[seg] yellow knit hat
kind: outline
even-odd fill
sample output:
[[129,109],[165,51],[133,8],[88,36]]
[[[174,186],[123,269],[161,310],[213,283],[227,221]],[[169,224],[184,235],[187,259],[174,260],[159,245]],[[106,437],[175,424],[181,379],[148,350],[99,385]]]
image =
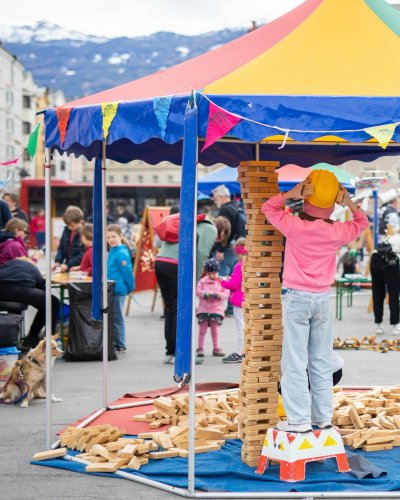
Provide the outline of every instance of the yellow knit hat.
[[313,194],[307,197],[307,201],[315,207],[324,208],[328,208],[333,206],[337,197],[340,185],[335,175],[329,171],[320,169],[318,170],[314,170],[308,175],[307,180],[310,180],[313,187]]

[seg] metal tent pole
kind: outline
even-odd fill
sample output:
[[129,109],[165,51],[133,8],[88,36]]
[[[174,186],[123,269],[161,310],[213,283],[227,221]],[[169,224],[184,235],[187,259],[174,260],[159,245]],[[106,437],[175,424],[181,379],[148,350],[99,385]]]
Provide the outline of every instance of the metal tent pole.
[[106,143],[104,140],[102,144],[102,215],[102,276],[102,298],[103,320],[103,406],[106,407],[108,402],[108,324],[108,293],[107,270],[107,246],[106,229],[107,225],[106,208],[107,198],[106,175]]
[[51,259],[52,239],[51,216],[51,166],[52,156],[51,149],[47,148],[47,163],[45,160],[45,225],[46,235],[45,270],[46,279],[45,302],[45,311],[46,351],[46,441],[47,449],[50,449],[51,443],[51,430],[52,426],[51,403],[51,378],[52,374],[51,357],[52,314],[51,299]]

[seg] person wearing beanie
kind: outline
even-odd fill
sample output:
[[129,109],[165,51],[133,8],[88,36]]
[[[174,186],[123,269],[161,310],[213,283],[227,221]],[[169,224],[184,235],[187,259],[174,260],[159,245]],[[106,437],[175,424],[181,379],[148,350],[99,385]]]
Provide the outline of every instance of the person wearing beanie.
[[219,347],[219,330],[224,317],[225,302],[229,295],[229,291],[223,288],[218,274],[220,267],[219,262],[214,258],[206,260],[204,268],[206,275],[199,282],[196,289],[196,295],[200,300],[196,311],[199,325],[199,335],[197,353],[197,357],[204,357],[204,347],[205,337],[209,326],[210,327],[213,347],[213,356],[225,357],[224,351]]
[[[282,233],[286,240],[283,277],[283,287],[288,289],[283,306],[283,342],[281,366],[282,377],[281,381],[283,404],[286,411],[287,421],[278,422],[278,429],[290,432],[308,432],[312,430],[312,425],[322,429],[331,427],[333,411],[332,384],[332,344],[333,338],[330,308],[330,288],[335,279],[337,250],[355,239],[368,225],[368,220],[364,213],[351,201],[349,194],[339,183],[333,173],[322,170],[314,170],[305,180],[286,193],[274,196],[262,205],[262,210],[269,222]],[[335,202],[349,208],[354,220],[343,222],[329,220],[335,206]],[[285,211],[284,206],[287,199],[304,200],[303,210],[297,217]],[[308,387],[308,373],[310,381],[310,393]]]

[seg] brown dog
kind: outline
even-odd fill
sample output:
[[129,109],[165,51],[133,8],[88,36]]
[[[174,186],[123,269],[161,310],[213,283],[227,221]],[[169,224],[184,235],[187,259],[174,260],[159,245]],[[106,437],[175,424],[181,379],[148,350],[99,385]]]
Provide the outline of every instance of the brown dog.
[[[15,362],[14,366],[12,367],[10,377],[7,383],[0,392],[0,398],[5,402],[11,402],[17,400],[21,393],[20,388],[28,391],[27,395],[21,403],[21,407],[28,407],[31,399],[46,399],[46,388],[45,384],[46,378],[46,339],[42,339],[35,348],[30,350],[24,358]],[[56,341],[56,334],[51,341],[51,361],[53,366],[56,359],[64,353],[58,347]],[[58,402],[62,400],[51,395],[52,402]]]

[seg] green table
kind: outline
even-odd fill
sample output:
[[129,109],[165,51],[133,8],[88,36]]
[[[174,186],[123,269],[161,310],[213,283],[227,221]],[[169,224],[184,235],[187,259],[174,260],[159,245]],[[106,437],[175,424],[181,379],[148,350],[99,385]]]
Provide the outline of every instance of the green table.
[[354,285],[364,283],[371,283],[371,278],[365,277],[361,275],[345,275],[345,277],[337,279],[335,282],[336,292],[336,319],[342,320],[342,308],[343,296],[347,293],[347,306],[351,307],[353,303],[353,293],[355,288]]

